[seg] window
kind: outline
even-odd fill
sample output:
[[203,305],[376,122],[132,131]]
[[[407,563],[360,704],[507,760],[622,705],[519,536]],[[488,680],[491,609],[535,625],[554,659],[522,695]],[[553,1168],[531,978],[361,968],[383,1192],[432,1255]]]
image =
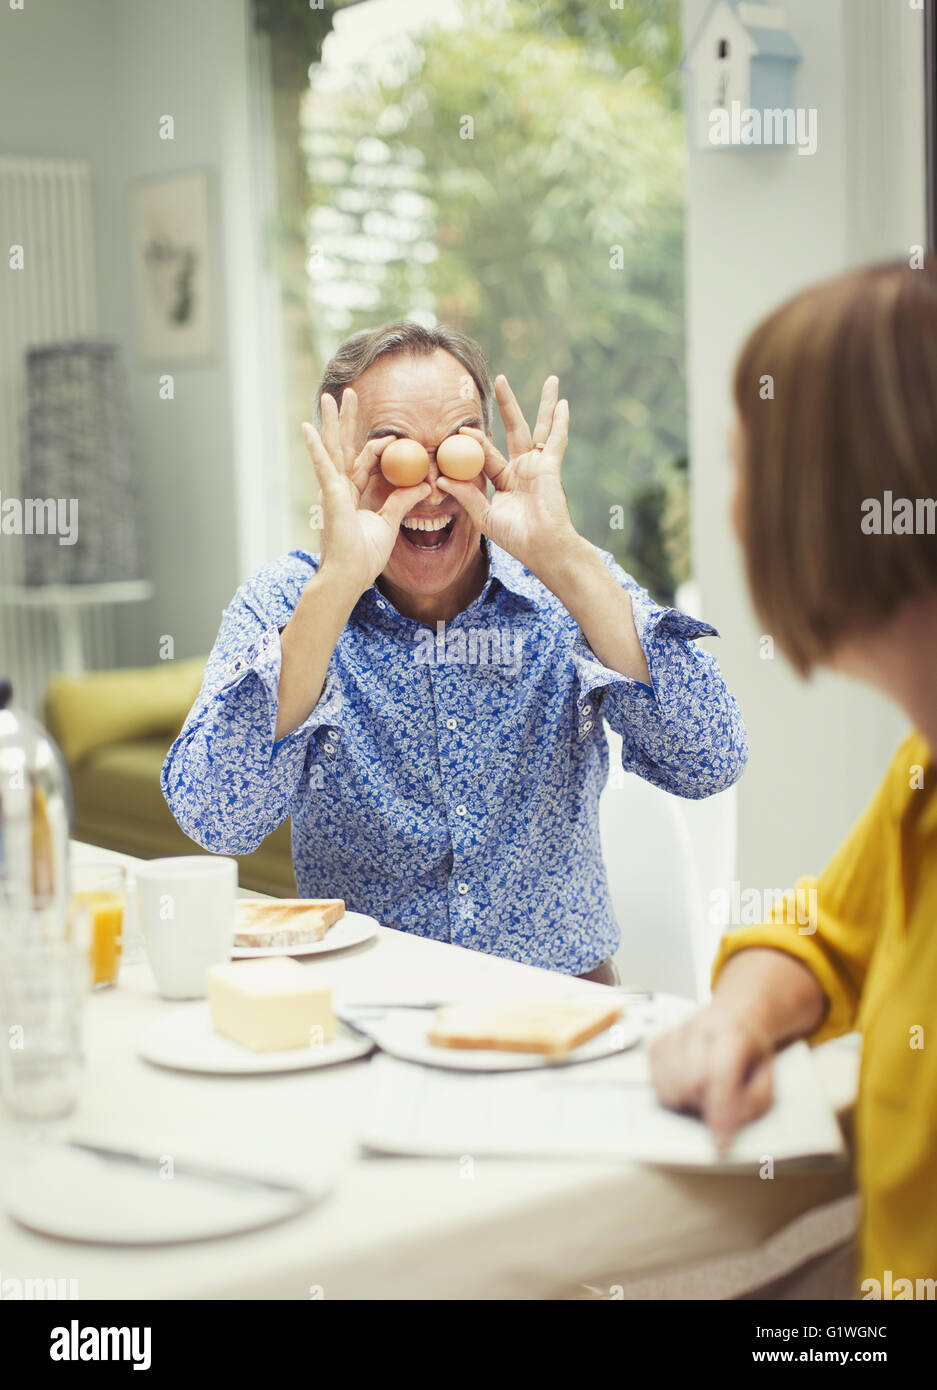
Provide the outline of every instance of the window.
[[[293,181],[294,205],[279,208],[284,292],[292,325],[287,352],[296,420],[312,417],[314,389],[324,362],[347,333],[398,317],[448,323],[478,338],[495,371],[505,371],[526,411],[534,412],[544,377],[556,371],[573,418],[564,479],[575,523],[594,543],[610,551],[659,598],[669,600],[689,574],[684,345],[683,244],[685,159],[678,0],[627,0],[622,11],[574,0],[364,0],[332,10],[295,110],[280,92],[278,142],[282,158],[291,159],[290,140],[298,141],[307,181]],[[291,543],[316,545],[308,525],[313,486],[308,459],[293,445]],[[273,30],[272,46],[296,41]]]

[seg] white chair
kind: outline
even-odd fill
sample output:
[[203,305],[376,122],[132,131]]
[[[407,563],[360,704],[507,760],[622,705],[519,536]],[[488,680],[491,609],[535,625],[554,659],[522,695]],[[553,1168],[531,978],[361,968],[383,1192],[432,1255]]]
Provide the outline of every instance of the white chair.
[[606,726],[611,772],[600,801],[600,837],[613,907],[623,938],[615,959],[624,988],[640,988],[701,1000],[709,996],[709,966],[722,928],[709,922],[710,887],[728,879],[726,868],[734,860],[734,798],[731,792],[694,804],[658,789],[637,776],[621,770],[621,738]]

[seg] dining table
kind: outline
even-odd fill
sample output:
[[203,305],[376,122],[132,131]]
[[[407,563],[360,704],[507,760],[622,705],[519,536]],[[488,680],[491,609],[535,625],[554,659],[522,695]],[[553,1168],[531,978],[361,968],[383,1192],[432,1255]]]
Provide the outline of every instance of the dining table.
[[[255,1075],[210,1075],[155,1065],[138,1055],[137,1040],[144,1030],[193,1006],[160,998],[146,957],[122,965],[116,986],[91,992],[84,1004],[83,1051],[77,1102],[71,1115],[45,1122],[19,1119],[0,1106],[0,1208],[6,1178],[28,1148],[79,1134],[106,1143],[251,1171],[302,1174],[320,1184],[322,1197],[286,1220],[224,1238],[138,1245],[66,1239],[29,1228],[0,1211],[0,1279],[65,1279],[78,1299],[350,1299],[597,1299],[627,1296],[626,1290],[692,1276],[709,1268],[741,1268],[814,1213],[847,1211],[855,1196],[850,1164],[778,1171],[768,1183],[755,1174],[697,1170],[585,1157],[480,1157],[468,1165],[458,1157],[389,1156],[369,1149],[360,1142],[372,1059],[366,1056],[331,1066]],[[369,941],[305,959],[304,966],[346,997],[456,999],[565,992],[585,999],[607,998],[608,987],[381,926]],[[847,1123],[857,1084],[858,1045],[850,1038],[815,1048],[813,1057],[832,1107]],[[693,1002],[663,995],[640,996],[640,981],[624,981],[650,1033],[686,1014]],[[134,870],[132,857],[73,842],[72,861],[115,860]]]

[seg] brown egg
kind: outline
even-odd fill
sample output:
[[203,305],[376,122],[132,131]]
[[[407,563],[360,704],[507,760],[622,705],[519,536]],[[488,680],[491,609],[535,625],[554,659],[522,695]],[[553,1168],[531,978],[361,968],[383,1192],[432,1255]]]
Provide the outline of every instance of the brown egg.
[[429,469],[429,455],[420,443],[411,439],[396,439],[383,450],[380,460],[381,471],[386,479],[393,485],[399,487],[413,486],[425,480]]
[[475,477],[481,472],[484,465],[484,452],[481,445],[473,437],[466,435],[455,435],[447,438],[439,445],[436,455],[439,470],[448,477],[457,480],[469,480]]

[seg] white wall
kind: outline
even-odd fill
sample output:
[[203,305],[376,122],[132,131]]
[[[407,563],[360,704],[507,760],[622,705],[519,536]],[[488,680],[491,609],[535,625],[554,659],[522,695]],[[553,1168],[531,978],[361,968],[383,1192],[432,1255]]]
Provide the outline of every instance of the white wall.
[[[124,239],[128,233],[129,189],[134,178],[175,170],[209,169],[213,196],[212,261],[218,305],[219,352],[211,364],[168,367],[175,377],[175,400],[159,400],[157,368],[138,364],[134,353],[130,261],[125,249],[115,267],[116,329],[128,345],[134,411],[156,596],[137,644],[139,661],[156,661],[161,634],[174,636],[177,656],[206,651],[215,634],[221,611],[247,570],[263,558],[249,543],[264,525],[254,492],[254,480],[261,476],[258,399],[255,249],[256,212],[248,183],[248,77],[246,0],[161,0],[110,0],[113,68],[109,85],[115,112],[112,155],[121,189],[121,202],[114,210]],[[160,140],[158,122],[165,113],[174,116],[174,140]]]
[[[693,151],[689,165],[687,248],[690,412],[695,570],[703,596],[704,616],[723,633],[713,647],[743,708],[751,739],[751,762],[738,790],[738,875],[745,887],[787,887],[798,875],[820,870],[876,786],[906,725],[901,715],[872,694],[829,675],[801,684],[781,659],[760,659],[759,628],[749,605],[740,559],[726,519],[732,477],[724,438],[731,418],[730,387],[733,359],[747,331],[770,308],[802,286],[862,262],[908,255],[910,246],[925,243],[923,58],[923,16],[896,0],[783,0],[791,31],[805,53],[798,75],[797,104],[819,110],[819,150],[812,158],[791,150]],[[684,32],[694,35],[710,0],[684,0]]]
[[5,3],[0,8],[0,149],[1,153],[85,159],[95,164],[98,198],[97,264],[100,302],[106,308],[109,269],[114,263],[116,227],[110,214],[113,204],[113,177],[109,157],[114,114],[102,84],[108,82],[112,64],[111,27],[112,0],[46,0],[41,5],[27,2],[23,11],[11,11]]
[[[250,184],[248,96],[251,60],[247,0],[41,0],[27,0],[23,12],[0,11],[0,152],[80,157],[92,163],[101,331],[123,344],[131,399],[135,462],[146,520],[146,567],[157,593],[152,603],[120,614],[120,660],[126,664],[155,662],[161,634],[173,635],[177,657],[205,651],[213,640],[221,610],[246,572],[277,551],[275,489],[280,483],[266,457],[277,411],[264,405],[266,333],[260,319],[258,199]],[[159,401],[157,369],[136,360],[129,243],[129,198],[135,178],[194,167],[210,170],[213,199],[212,259],[218,304],[218,353],[210,364],[168,367],[175,377],[175,400]],[[160,116],[174,116],[175,140],[159,139]]]

